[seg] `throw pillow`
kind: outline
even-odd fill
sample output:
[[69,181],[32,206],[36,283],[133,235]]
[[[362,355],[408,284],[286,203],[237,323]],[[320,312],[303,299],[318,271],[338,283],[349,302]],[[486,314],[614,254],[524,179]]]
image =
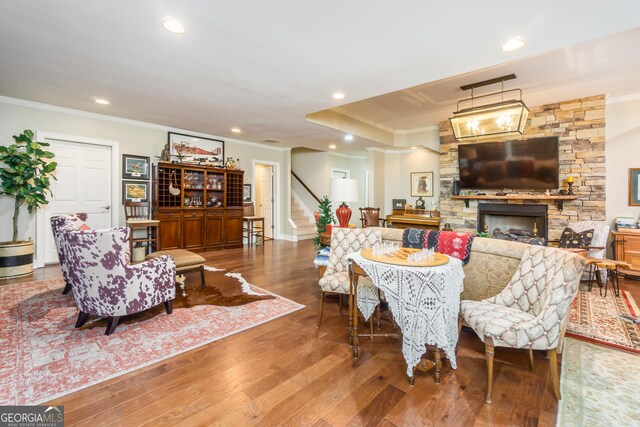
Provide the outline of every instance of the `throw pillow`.
[[559,248],[577,248],[590,246],[593,237],[594,229],[586,230],[582,232],[576,232],[568,227],[563,230],[560,239]]

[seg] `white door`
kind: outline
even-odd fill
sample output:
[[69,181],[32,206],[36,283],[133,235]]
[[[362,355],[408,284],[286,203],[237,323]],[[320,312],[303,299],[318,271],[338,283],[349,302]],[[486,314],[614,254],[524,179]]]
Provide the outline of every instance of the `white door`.
[[75,213],[83,212],[88,214],[87,223],[92,229],[107,228],[112,226],[112,220],[111,211],[114,207],[112,201],[112,147],[74,142],[47,140],[52,144],[49,148],[55,155],[55,160],[58,164],[55,173],[57,180],[53,180],[51,188],[53,194],[43,211],[46,231],[44,237],[44,256],[45,263],[57,263],[58,259],[50,226],[50,217],[58,214]]
[[257,210],[257,215],[263,217],[264,217],[265,237],[273,238],[273,167],[269,165],[257,165],[257,184],[256,188]]

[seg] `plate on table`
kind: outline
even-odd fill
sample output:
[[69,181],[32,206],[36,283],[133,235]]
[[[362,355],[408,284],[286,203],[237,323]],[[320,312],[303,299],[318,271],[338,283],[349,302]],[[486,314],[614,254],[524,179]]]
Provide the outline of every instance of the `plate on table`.
[[367,248],[360,251],[363,258],[373,261],[395,265],[419,267],[430,267],[439,266],[447,264],[449,260],[447,256],[436,252],[433,258],[416,261],[410,261],[408,258],[409,255],[421,251],[421,249],[407,248],[399,248],[399,250],[392,254],[384,255],[372,255],[372,248]]

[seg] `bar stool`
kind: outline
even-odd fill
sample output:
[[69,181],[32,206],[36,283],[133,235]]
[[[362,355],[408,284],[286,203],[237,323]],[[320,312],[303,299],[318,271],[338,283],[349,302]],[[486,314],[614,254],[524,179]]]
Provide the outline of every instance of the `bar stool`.
[[264,245],[264,217],[255,216],[255,210],[253,202],[250,203],[245,203],[243,207],[243,237],[245,237],[245,232],[248,234],[246,234],[248,245],[252,244],[254,235],[256,238],[256,245]]
[[[149,254],[157,249],[157,232],[159,225],[159,220],[150,219],[150,202],[131,202],[127,201],[124,204],[126,223],[131,230],[129,242],[130,244],[130,252],[133,258],[133,244],[139,242],[146,243],[146,248],[145,255]],[[146,237],[134,238],[135,229],[145,229],[146,233]]]

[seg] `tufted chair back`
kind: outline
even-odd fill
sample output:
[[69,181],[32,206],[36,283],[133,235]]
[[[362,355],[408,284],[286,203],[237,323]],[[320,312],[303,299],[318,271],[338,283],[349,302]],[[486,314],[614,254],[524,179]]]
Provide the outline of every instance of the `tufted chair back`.
[[541,316],[543,322],[547,319],[553,318],[556,323],[567,315],[570,305],[577,292],[581,273],[584,265],[584,259],[569,252],[553,248],[531,245],[524,251],[521,261],[509,283],[504,290],[497,295],[484,301],[512,308],[517,308],[536,317]]
[[348,267],[346,257],[348,253],[356,252],[364,248],[368,248],[381,241],[381,233],[375,230],[369,229],[333,228],[332,233],[330,247],[330,253],[326,273],[324,274],[329,275],[337,273],[348,272]]
[[112,317],[136,313],[166,301],[172,300],[175,296],[175,264],[173,258],[166,255],[134,265],[128,265],[129,231],[128,226],[108,229],[80,231],[64,228],[60,230],[60,242],[68,267],[67,274],[72,286],[73,295],[79,310],[84,313]]

